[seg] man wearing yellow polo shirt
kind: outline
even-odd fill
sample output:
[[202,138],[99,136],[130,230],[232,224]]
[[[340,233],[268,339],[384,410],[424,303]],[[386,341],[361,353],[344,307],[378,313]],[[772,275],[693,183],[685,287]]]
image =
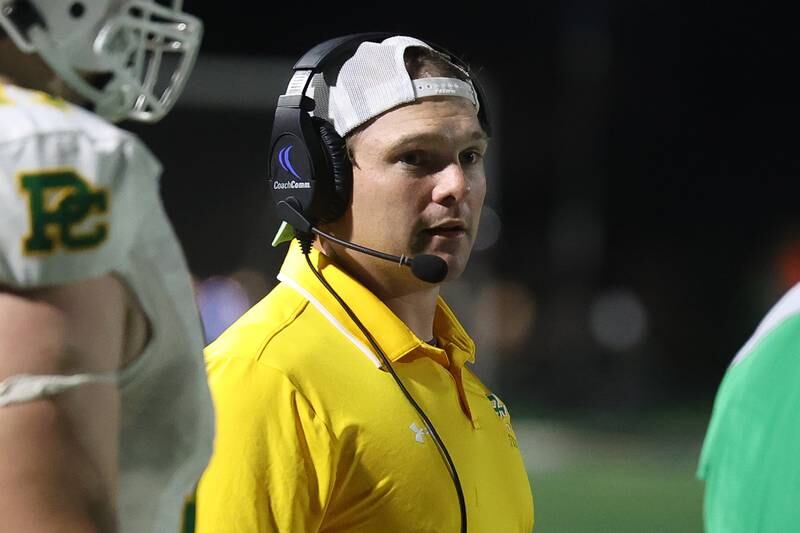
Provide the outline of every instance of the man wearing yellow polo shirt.
[[[196,495],[198,533],[313,532],[413,532],[528,533],[533,529],[533,499],[506,405],[470,371],[476,347],[439,294],[441,283],[457,278],[464,270],[474,241],[486,190],[483,160],[490,132],[481,94],[465,66],[453,56],[411,37],[370,35],[336,39],[317,46],[301,59],[276,112],[271,153],[270,183],[282,217],[294,226],[292,242],[278,277],[280,283],[207,349],[207,363],[217,416],[216,449]],[[353,242],[384,253],[382,258],[346,247]],[[400,265],[384,260],[396,256]]]

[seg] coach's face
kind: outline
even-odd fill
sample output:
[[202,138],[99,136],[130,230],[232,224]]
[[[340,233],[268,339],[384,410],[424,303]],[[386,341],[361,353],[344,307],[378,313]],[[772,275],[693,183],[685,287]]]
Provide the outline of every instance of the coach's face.
[[[344,228],[353,242],[398,255],[434,254],[445,260],[448,266],[448,279],[454,279],[463,273],[475,239],[486,190],[484,157],[487,147],[487,137],[479,122],[475,108],[469,101],[458,97],[432,97],[399,107],[380,116],[350,139],[349,146],[353,162],[353,190],[352,205],[344,220]],[[374,259],[368,267],[398,271],[397,266]],[[364,262],[371,260],[363,255],[357,261]]]

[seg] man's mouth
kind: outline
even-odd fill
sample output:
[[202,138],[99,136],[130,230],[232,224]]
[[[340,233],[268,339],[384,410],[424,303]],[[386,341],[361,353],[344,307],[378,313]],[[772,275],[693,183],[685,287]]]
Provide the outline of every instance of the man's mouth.
[[466,225],[462,222],[449,222],[447,223],[442,223],[424,230],[426,234],[433,236],[439,236],[449,238],[459,237],[466,234]]

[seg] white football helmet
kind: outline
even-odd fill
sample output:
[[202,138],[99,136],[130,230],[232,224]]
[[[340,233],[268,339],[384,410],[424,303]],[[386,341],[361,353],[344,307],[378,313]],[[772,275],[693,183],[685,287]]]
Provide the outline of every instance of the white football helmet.
[[[22,51],[39,54],[71,88],[94,104],[97,113],[113,121],[129,118],[145,122],[156,122],[168,112],[180,94],[194,65],[202,36],[202,21],[182,11],[182,0],[0,0],[0,25]],[[102,88],[95,87],[85,78],[86,74],[104,74],[110,79]]]

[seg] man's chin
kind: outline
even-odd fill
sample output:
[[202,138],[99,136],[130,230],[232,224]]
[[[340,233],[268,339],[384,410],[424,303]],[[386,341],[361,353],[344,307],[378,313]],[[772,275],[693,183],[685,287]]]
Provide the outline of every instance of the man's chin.
[[424,252],[438,257],[445,261],[447,268],[447,274],[443,282],[453,281],[459,278],[465,270],[467,259],[459,254],[456,254],[439,251],[430,251],[428,252]]
[[444,281],[456,280],[463,273],[470,255],[472,247],[472,243],[467,235],[441,238],[443,237],[426,235],[426,237],[420,246],[412,247],[412,257],[425,254],[430,255],[434,255],[444,260],[448,268],[448,273]]

